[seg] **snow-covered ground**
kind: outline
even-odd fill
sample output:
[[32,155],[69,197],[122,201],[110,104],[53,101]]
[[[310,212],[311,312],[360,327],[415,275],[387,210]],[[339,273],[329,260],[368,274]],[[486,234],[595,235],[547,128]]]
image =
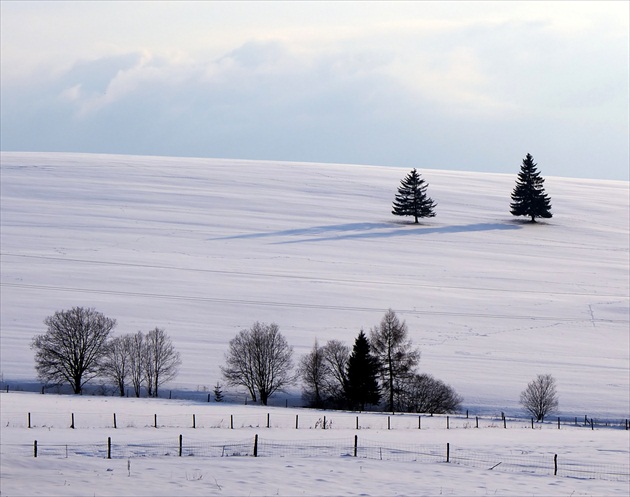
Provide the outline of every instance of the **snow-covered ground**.
[[[359,331],[376,325],[389,307],[406,320],[413,341],[422,351],[420,370],[450,383],[464,397],[464,407],[474,415],[522,415],[518,395],[537,373],[550,373],[558,380],[561,417],[628,418],[630,412],[630,343],[629,326],[629,183],[546,177],[545,189],[552,199],[554,218],[533,225],[511,217],[508,206],[521,158],[515,158],[513,176],[420,169],[438,206],[436,217],[417,225],[390,215],[392,201],[400,181],[410,169],[326,164],[39,153],[1,153],[1,269],[0,338],[3,387],[26,389],[36,381],[30,339],[44,331],[43,318],[71,306],[93,307],[118,321],[116,334],[165,327],[184,360],[177,381],[165,386],[179,398],[203,398],[220,378],[220,368],[229,340],[255,321],[276,322],[299,356],[311,348],[316,337],[321,345],[334,337],[351,345]],[[6,443],[33,444],[33,432],[59,433],[58,429],[6,427],[7,399],[32,398],[33,401],[11,401],[19,412],[39,409],[19,405],[20,402],[43,402],[50,397],[30,394],[2,394],[2,495],[171,495],[173,486],[181,486],[180,495],[609,495],[629,487],[618,483],[505,473],[433,463],[427,471],[412,462],[309,458],[305,460],[212,458],[196,460],[133,459],[131,476],[127,475],[126,460],[8,456]],[[574,455],[592,457],[581,450],[614,451],[619,457],[628,458],[628,431],[507,430],[528,440],[505,441],[503,430],[480,430],[477,436],[492,447],[511,447],[520,442],[552,451],[546,441],[565,436],[560,446],[570,447]],[[98,424],[74,432],[89,444],[108,430]],[[274,399],[276,405],[300,406],[299,387]],[[453,433],[473,433],[473,430],[449,430],[438,443],[459,443]],[[405,441],[411,432],[391,429],[386,436]],[[41,410],[68,414],[67,397],[55,408]],[[126,492],[124,485],[134,481],[134,492]],[[148,438],[143,426],[132,432]]]
[[[2,403],[1,490],[2,496],[147,495],[305,496],[500,495],[554,495],[625,496],[630,488],[628,452],[629,431],[619,427],[612,428],[564,425],[559,430],[554,422],[532,427],[524,420],[508,419],[505,427],[500,419],[449,416],[448,424],[445,416],[422,416],[418,430],[418,415],[340,412],[157,399],[141,399],[93,396],[42,395],[34,393],[14,392],[0,394]],[[258,435],[258,457],[253,457],[253,443]],[[111,459],[107,459],[107,437],[111,439]],[[358,448],[356,458],[353,451],[355,434]],[[326,416],[327,430],[322,429],[322,417]],[[554,477],[554,454],[559,468]],[[38,458],[32,457],[37,439]],[[179,457],[179,435],[184,449]],[[115,412],[118,428],[112,427]],[[70,428],[73,413],[75,429]],[[446,464],[447,443],[450,457]],[[157,415],[158,428],[153,427]]]

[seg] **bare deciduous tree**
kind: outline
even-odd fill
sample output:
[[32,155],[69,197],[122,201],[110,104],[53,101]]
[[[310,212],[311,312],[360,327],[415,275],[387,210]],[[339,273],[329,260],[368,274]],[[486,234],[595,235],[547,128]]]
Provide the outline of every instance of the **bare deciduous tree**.
[[157,327],[146,334],[144,341],[145,355],[145,379],[147,383],[147,391],[149,396],[158,397],[158,388],[163,384],[175,378],[178,373],[181,363],[180,354],[175,349],[169,336],[163,329]]
[[115,383],[119,391],[120,396],[124,398],[126,382],[130,374],[131,358],[130,353],[132,349],[132,345],[133,335],[125,335],[120,337],[116,337],[110,340],[105,347],[103,361],[101,368],[101,374]]
[[144,334],[139,330],[136,334],[130,335],[129,348],[129,377],[136,397],[140,397],[142,386],[145,380],[145,369],[144,365],[145,361],[145,353]]
[[348,378],[347,371],[349,358],[351,353],[350,348],[339,340],[329,340],[322,349],[325,363],[327,367],[328,375],[325,382],[325,391],[328,398],[335,407],[342,407],[346,406],[348,397]]
[[35,350],[36,369],[39,377],[44,382],[61,384],[66,382],[70,384],[75,394],[80,394],[85,384],[90,380],[99,375],[101,363],[108,336],[116,324],[115,320],[106,317],[92,308],[75,307],[69,310],[58,311],[52,316],[47,317],[44,322],[47,327],[47,333],[33,337],[31,348]]
[[400,400],[398,398],[404,389],[405,385],[414,374],[420,358],[420,351],[414,348],[411,341],[408,337],[408,330],[405,321],[400,321],[393,310],[389,309],[385,314],[379,325],[371,329],[370,336],[370,345],[373,353],[381,365],[381,375],[384,393],[387,399],[386,409],[390,411],[401,410]]
[[259,398],[262,405],[267,405],[269,397],[274,393],[293,383],[296,379],[292,372],[293,365],[292,358],[293,350],[279,330],[276,324],[266,324],[257,322],[249,329],[240,331],[238,335],[229,342],[229,350],[226,356],[226,365],[221,367],[224,378],[231,386],[243,386],[247,388],[254,402]]
[[409,412],[418,412],[436,414],[443,414],[457,412],[461,406],[462,398],[457,394],[453,388],[441,381],[427,374],[414,374],[410,381],[406,383],[406,387],[401,397],[403,409]]
[[302,397],[310,407],[320,408],[324,406],[326,400],[324,392],[329,372],[325,360],[323,348],[319,346],[316,339],[313,347],[310,352],[300,358],[298,369],[298,374],[302,381],[303,386]]
[[556,382],[552,375],[548,374],[539,374],[536,379],[530,382],[520,396],[520,403],[528,412],[535,416],[537,421],[543,421],[545,416],[557,410],[559,403],[556,387]]

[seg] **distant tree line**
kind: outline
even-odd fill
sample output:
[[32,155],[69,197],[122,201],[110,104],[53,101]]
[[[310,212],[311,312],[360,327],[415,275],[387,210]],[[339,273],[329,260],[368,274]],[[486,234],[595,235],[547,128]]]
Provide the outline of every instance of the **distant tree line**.
[[[510,211],[512,215],[529,217],[533,223],[538,218],[552,218],[550,199],[544,190],[543,185],[544,181],[537,169],[537,164],[533,162],[533,157],[528,153],[522,163],[515,187],[511,195]],[[415,225],[419,223],[419,218],[434,217],[436,204],[427,194],[428,185],[415,168],[401,181],[392,208],[392,214],[399,216],[413,216]]]
[[[310,408],[339,408],[356,410],[379,409],[390,411],[442,414],[456,412],[461,409],[462,398],[452,387],[428,374],[418,372],[420,353],[409,338],[407,325],[389,308],[378,325],[369,330],[369,336],[361,329],[351,348],[339,340],[331,340],[321,347],[316,339],[311,351],[301,357],[294,371],[293,350],[276,324],[255,323],[251,328],[240,331],[230,342],[221,371],[228,385],[245,387],[253,401],[266,405],[273,394],[301,381],[303,399]],[[104,379],[114,384],[120,396],[125,396],[129,384],[138,398],[144,390],[149,397],[157,397],[160,386],[176,377],[182,361],[167,333],[158,326],[146,333],[141,331],[116,337],[110,336],[117,322],[92,308],[75,307],[69,310],[58,311],[44,320],[46,332],[33,338],[31,347],[35,352],[35,362],[39,379],[48,385],[69,384],[75,394],[81,394],[85,385],[95,378]],[[537,376],[521,394],[520,404],[539,421],[559,408],[555,379],[549,374]],[[220,402],[224,397],[221,384],[217,382],[214,388],[215,401]]]

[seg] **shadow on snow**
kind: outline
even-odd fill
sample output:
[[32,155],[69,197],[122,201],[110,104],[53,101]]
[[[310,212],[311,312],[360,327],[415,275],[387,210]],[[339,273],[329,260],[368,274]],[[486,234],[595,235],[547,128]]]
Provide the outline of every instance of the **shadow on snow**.
[[305,237],[298,239],[273,242],[277,244],[286,244],[354,239],[367,239],[388,238],[402,236],[416,236],[432,234],[447,234],[499,230],[514,230],[521,229],[521,225],[500,223],[480,223],[465,225],[457,225],[433,227],[420,224],[400,223],[348,223],[344,224],[318,226],[289,230],[255,233],[216,238],[214,240],[271,238],[288,237]]

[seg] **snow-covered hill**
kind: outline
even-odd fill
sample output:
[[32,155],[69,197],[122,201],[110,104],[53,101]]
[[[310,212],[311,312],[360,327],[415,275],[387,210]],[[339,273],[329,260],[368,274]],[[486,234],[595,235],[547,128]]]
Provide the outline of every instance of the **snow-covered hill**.
[[552,200],[553,218],[533,225],[509,215],[509,201],[521,158],[516,156],[514,175],[454,172],[419,168],[437,205],[437,216],[418,226],[389,214],[398,184],[410,169],[368,166],[71,154],[1,153],[1,365],[4,382],[35,381],[31,338],[44,330],[43,319],[55,311],[76,306],[91,306],[118,321],[117,334],[164,327],[183,356],[182,371],[170,388],[196,390],[216,384],[229,339],[255,321],[276,322],[299,356],[308,351],[317,337],[320,345],[333,338],[352,344],[359,331],[376,325],[389,307],[407,322],[413,342],[422,350],[421,369],[451,384],[465,399],[464,406],[473,410],[517,412],[519,393],[538,372],[556,376],[562,413],[628,417],[630,409],[629,278],[629,183],[547,177],[545,187]]

